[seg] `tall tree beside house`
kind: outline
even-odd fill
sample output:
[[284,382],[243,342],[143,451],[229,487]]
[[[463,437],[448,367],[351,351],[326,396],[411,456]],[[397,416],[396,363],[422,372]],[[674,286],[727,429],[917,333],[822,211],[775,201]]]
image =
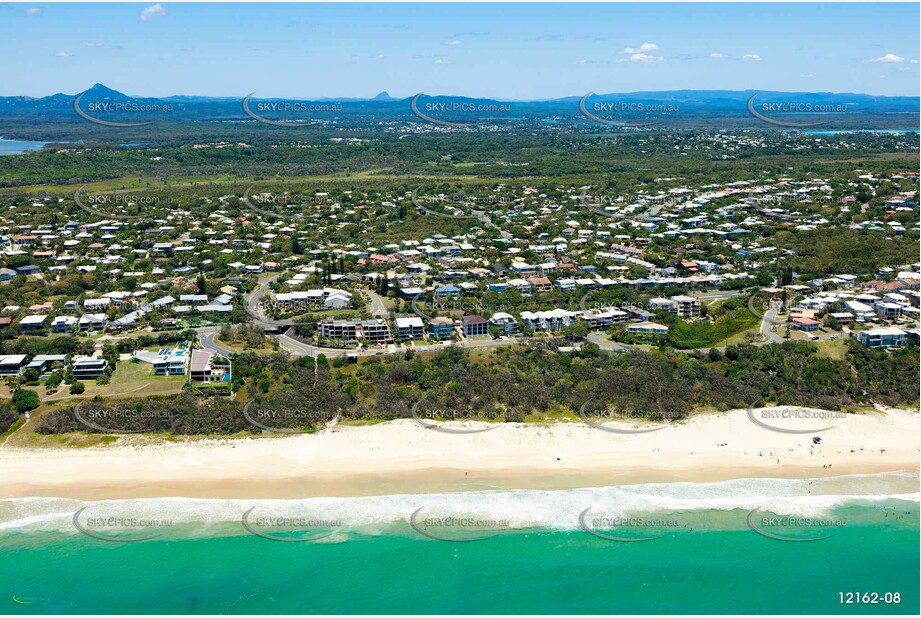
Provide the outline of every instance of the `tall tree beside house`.
[[291,251],[293,255],[302,255],[303,251],[300,245],[298,238],[294,237],[292,240]]
[[206,281],[204,275],[200,273],[197,279],[197,285],[199,294],[206,294]]
[[792,272],[792,268],[788,266],[783,270],[780,279],[780,286],[782,287],[787,285],[791,285],[793,281]]

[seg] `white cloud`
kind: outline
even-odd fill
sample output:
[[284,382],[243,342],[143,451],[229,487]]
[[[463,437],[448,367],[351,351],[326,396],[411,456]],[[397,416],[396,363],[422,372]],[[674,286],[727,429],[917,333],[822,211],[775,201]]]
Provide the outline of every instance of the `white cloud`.
[[149,20],[155,16],[161,16],[166,14],[165,8],[161,4],[157,3],[143,9],[140,15],[140,20],[145,22]]
[[433,62],[438,65],[443,65],[448,64],[448,62],[444,60],[440,59],[437,59]]
[[460,40],[454,39],[453,40],[449,40],[445,42],[446,45],[455,46],[460,45],[462,42]]
[[631,54],[638,54],[644,52],[655,51],[659,49],[659,45],[652,43],[645,42],[637,48],[628,47],[624,49],[624,53]]
[[33,7],[26,9],[25,14],[30,17],[39,15],[41,13],[41,9],[36,7]]
[[709,57],[713,59],[723,59],[727,58],[727,55],[722,53],[716,52],[709,54]]
[[888,53],[880,57],[869,60],[869,62],[882,63],[897,63],[904,62],[905,58],[904,58],[892,53]]
[[753,54],[746,54],[742,56],[742,60],[745,61],[760,61],[763,59],[759,56],[761,55]]
[[633,62],[653,62],[662,61],[664,57],[650,55],[643,53],[635,53],[631,55],[630,60]]
[[67,58],[72,56],[68,53],[63,51],[59,51],[54,54],[56,57],[63,58]]

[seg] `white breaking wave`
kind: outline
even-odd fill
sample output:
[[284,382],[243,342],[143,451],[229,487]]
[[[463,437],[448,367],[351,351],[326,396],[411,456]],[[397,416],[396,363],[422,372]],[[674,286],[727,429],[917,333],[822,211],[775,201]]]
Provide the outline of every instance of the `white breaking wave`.
[[918,476],[907,473],[887,473],[875,475],[855,475],[816,479],[742,479],[711,483],[663,483],[560,490],[513,490],[407,495],[257,500],[162,498],[86,502],[59,498],[28,498],[0,500],[0,535],[16,532],[53,531],[78,534],[73,515],[83,508],[78,521],[88,518],[155,522],[149,527],[133,534],[143,535],[153,531],[170,536],[222,536],[245,533],[241,521],[244,512],[250,511],[251,522],[289,520],[308,523],[304,527],[325,527],[376,534],[394,526],[405,526],[415,511],[419,518],[440,517],[467,518],[505,529],[528,529],[574,530],[580,527],[579,515],[587,509],[606,517],[635,517],[652,514],[712,511],[759,510],[787,516],[822,517],[837,507],[897,500],[921,503],[921,494],[909,490],[918,486]]

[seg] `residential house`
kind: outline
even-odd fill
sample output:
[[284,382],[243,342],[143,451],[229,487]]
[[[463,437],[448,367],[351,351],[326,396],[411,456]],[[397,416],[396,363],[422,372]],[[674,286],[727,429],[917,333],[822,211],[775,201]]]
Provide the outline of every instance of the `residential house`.
[[524,277],[536,274],[537,270],[535,266],[525,263],[521,262],[513,262],[511,265],[511,269],[514,273],[520,277]]
[[576,286],[576,281],[573,279],[568,278],[564,279],[560,279],[555,282],[556,287],[561,291],[565,292],[575,290]]
[[44,324],[48,317],[47,315],[30,315],[22,318],[19,322],[20,331],[24,332],[37,331],[44,328]]
[[848,312],[832,312],[827,315],[835,320],[840,324],[849,324],[853,322],[855,318],[853,314]]
[[532,290],[532,286],[530,282],[526,280],[522,279],[513,279],[508,281],[507,282],[507,286],[512,288],[518,291],[521,295],[526,295],[530,294]]
[[792,320],[795,329],[805,332],[812,332],[820,329],[820,322],[807,317],[797,317]]
[[72,364],[72,372],[75,379],[80,380],[92,380],[98,378],[104,374],[108,365],[107,360],[100,358],[80,357],[75,359]]
[[905,330],[895,327],[884,327],[865,330],[858,333],[858,341],[865,346],[869,348],[884,347],[896,347],[906,345],[908,338],[908,334]]
[[51,327],[51,331],[57,333],[68,332],[74,329],[78,321],[78,318],[74,316],[57,316],[52,321],[50,327]]
[[400,296],[405,300],[412,300],[425,294],[424,290],[419,287],[406,287],[399,290]]
[[95,314],[85,314],[80,317],[78,323],[78,327],[80,331],[99,331],[105,329],[107,322],[106,314],[99,313]]
[[227,359],[218,356],[212,352],[202,349],[192,350],[189,368],[189,377],[192,382],[229,382],[231,378],[231,362]]
[[0,376],[4,377],[19,376],[22,372],[26,365],[26,355],[20,354],[15,355],[4,355],[0,356]]
[[35,275],[40,274],[41,270],[38,266],[32,265],[24,265],[15,269],[18,274],[26,276],[31,275]]
[[899,304],[891,302],[877,302],[875,305],[875,312],[883,319],[889,321],[896,320],[902,313],[903,306]]
[[496,312],[489,319],[490,324],[499,328],[502,333],[508,335],[518,331],[518,327],[517,322],[513,316],[504,312]]
[[66,362],[66,355],[52,355],[38,354],[33,357],[32,361],[28,364],[26,368],[32,368],[38,371],[41,376],[45,375],[48,370],[52,368],[57,364],[62,364]]
[[156,352],[142,351],[136,351],[133,358],[138,361],[145,362],[152,365],[154,370],[154,375],[185,375],[189,361],[189,356],[185,349],[178,348],[171,349],[161,349]]
[[435,289],[435,297],[441,299],[456,299],[460,297],[460,289],[453,285],[445,285],[439,287]]
[[548,278],[544,277],[532,277],[527,280],[531,285],[532,289],[536,292],[548,292],[552,290],[553,286],[552,282]]
[[648,308],[652,311],[658,311],[660,310],[672,313],[677,313],[677,307],[675,301],[667,298],[657,297],[655,298],[651,298],[648,303]]
[[629,324],[626,329],[628,334],[648,336],[662,336],[668,333],[668,327],[663,325],[651,322],[639,322]]

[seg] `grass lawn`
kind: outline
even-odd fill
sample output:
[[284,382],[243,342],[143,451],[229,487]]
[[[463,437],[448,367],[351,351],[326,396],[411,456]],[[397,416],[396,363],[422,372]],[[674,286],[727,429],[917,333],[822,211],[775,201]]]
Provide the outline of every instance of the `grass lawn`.
[[756,336],[754,340],[756,342],[764,341],[764,337],[760,334],[760,321],[759,323],[750,328],[733,334],[726,338],[715,343],[712,347],[724,347],[732,345],[747,343],[749,342],[747,335],[750,333]]
[[145,396],[173,394],[180,392],[187,378],[183,375],[179,376],[155,376],[151,365],[142,362],[128,361],[119,362],[116,370],[113,375],[109,386],[119,393],[130,389],[144,386],[143,392]]
[[[87,398],[98,396],[106,398],[123,396],[128,397],[145,397],[178,394],[186,380],[186,376],[155,376],[151,365],[142,362],[126,361],[120,361],[108,385],[98,385],[92,380],[83,381],[85,392],[78,396],[69,394],[69,385],[62,384],[56,393],[50,396],[51,401],[61,401],[70,399]],[[43,386],[39,391],[39,395],[44,399],[45,392]]]
[[818,349],[818,356],[828,358],[835,360],[844,360],[847,351],[846,344],[846,339],[841,338],[836,340],[823,340],[814,342]]
[[215,342],[221,347],[235,353],[250,352],[271,352],[277,350],[277,346],[273,345],[272,340],[268,340],[264,345],[257,347],[252,347],[239,342],[233,343],[228,342],[218,337],[215,337]]

